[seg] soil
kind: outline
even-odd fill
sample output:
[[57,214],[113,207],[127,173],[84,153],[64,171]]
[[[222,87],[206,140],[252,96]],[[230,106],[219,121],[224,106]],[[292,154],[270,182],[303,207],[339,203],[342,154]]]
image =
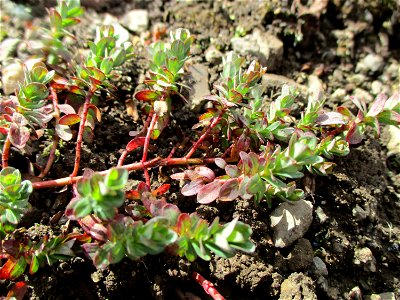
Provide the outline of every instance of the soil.
[[[196,212],[209,221],[218,216],[226,222],[237,216],[253,228],[253,239],[257,246],[256,252],[251,255],[240,253],[229,259],[214,258],[209,262],[198,260],[192,263],[180,258],[167,255],[148,256],[138,261],[125,260],[102,271],[96,269],[84,255],[40,269],[34,276],[23,275],[29,287],[25,299],[209,299],[200,286],[191,279],[191,272],[196,271],[214,283],[218,291],[228,299],[367,299],[366,295],[386,293],[394,299],[400,297],[400,152],[388,155],[387,143],[390,136],[386,130],[380,142],[370,136],[346,157],[334,159],[336,166],[330,176],[315,178],[315,187],[306,198],[314,204],[314,219],[306,235],[291,246],[283,249],[275,248],[271,241],[272,231],[269,224],[269,214],[279,203],[255,205],[251,202],[242,200],[210,205],[198,205],[193,197],[183,197],[179,192],[180,186],[167,178],[178,168],[165,168],[152,171],[152,181],[157,186],[165,181],[172,184],[167,198],[185,212]],[[223,66],[218,59],[206,60],[205,51],[212,47],[223,54],[232,49],[232,37],[249,35],[257,29],[274,35],[283,42],[283,56],[269,71],[304,88],[312,77],[316,77],[325,90],[328,108],[333,108],[346,101],[344,95],[358,94],[373,99],[374,95],[373,85],[378,85],[381,91],[391,93],[399,84],[400,35],[399,26],[400,6],[394,1],[352,1],[348,0],[294,1],[265,0],[261,1],[93,1],[82,1],[87,8],[86,16],[75,32],[85,38],[92,38],[96,24],[100,24],[109,14],[118,17],[133,9],[146,9],[149,14],[149,29],[160,22],[171,30],[180,27],[188,28],[197,38],[190,63],[207,65],[210,90]],[[143,47],[137,44],[137,59],[127,65],[117,84],[119,88],[116,97],[101,103],[102,121],[96,125],[94,142],[83,147],[82,168],[104,170],[116,165],[121,150],[131,138],[129,132],[140,128],[142,120],[135,121],[127,113],[125,102],[138,90],[147,68]],[[30,238],[37,239],[47,234],[57,234],[68,220],[61,215],[71,196],[71,192],[53,189],[36,191],[31,198],[32,208],[22,221]],[[151,150],[152,156],[167,156],[172,147],[191,134],[191,126],[196,123],[196,114],[182,103],[176,106],[171,123]],[[61,156],[47,177],[58,178],[68,176],[73,168],[74,144],[67,144],[61,151]],[[2,20],[9,37],[26,37],[24,22],[16,17]],[[43,21],[46,6],[52,5],[52,1],[14,1],[28,6],[34,3],[34,24]],[[376,53],[383,61],[383,65],[375,70],[362,68],[359,63],[370,53]],[[130,174],[131,186],[144,178],[141,171]],[[5,295],[12,283],[0,280],[0,295]],[[280,87],[280,80],[269,86],[266,95],[273,95]],[[16,165],[25,159],[14,152],[9,164]],[[140,160],[140,152],[128,156],[126,163]],[[22,59],[27,56],[23,49],[16,54]],[[134,39],[139,40],[140,33],[131,32]],[[248,61],[258,55],[247,54]]]

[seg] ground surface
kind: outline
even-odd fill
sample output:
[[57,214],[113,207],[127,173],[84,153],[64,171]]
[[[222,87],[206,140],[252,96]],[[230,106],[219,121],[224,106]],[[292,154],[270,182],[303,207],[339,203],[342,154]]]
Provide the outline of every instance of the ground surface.
[[[196,271],[212,281],[220,292],[229,299],[359,299],[363,296],[388,292],[387,296],[400,296],[400,155],[393,148],[389,156],[387,144],[394,137],[385,129],[382,142],[369,139],[356,148],[345,158],[335,160],[336,167],[330,176],[316,178],[315,190],[307,199],[313,203],[314,217],[310,228],[304,237],[288,248],[278,249],[271,242],[269,215],[278,202],[270,208],[265,204],[255,207],[253,203],[241,200],[208,206],[195,204],[195,199],[182,197],[179,193],[179,186],[173,185],[168,197],[184,211],[196,211],[209,220],[218,215],[226,222],[236,216],[253,227],[253,237],[258,249],[254,255],[239,254],[228,260],[214,259],[210,262],[197,261],[193,263],[169,255],[149,256],[137,262],[127,260],[104,271],[97,271],[85,257],[79,257],[42,269],[35,275],[26,277],[29,287],[27,297],[34,299],[198,299],[207,299],[203,291],[190,277],[191,271]],[[246,54],[248,58],[264,59],[269,67],[269,75],[265,79],[266,95],[273,95],[285,81],[304,89],[314,83],[325,89],[328,107],[334,108],[345,101],[345,96],[355,94],[369,102],[380,92],[390,93],[399,86],[400,37],[398,31],[399,8],[394,1],[350,1],[346,0],[318,1],[165,1],[93,1],[81,1],[87,5],[87,13],[76,33],[85,38],[92,38],[96,24],[113,17],[121,18],[132,9],[144,9],[148,11],[149,25],[140,32],[131,32],[135,40],[145,36],[145,31],[160,23],[171,29],[186,27],[196,36],[196,45],[192,51],[191,64],[205,66],[210,90],[221,69],[221,55],[233,48]],[[138,44],[137,59],[126,67],[126,71],[118,83],[120,90],[117,98],[102,105],[103,121],[97,125],[93,144],[85,146],[82,164],[95,170],[104,170],[116,164],[120,150],[130,139],[128,133],[141,125],[140,119],[136,122],[126,113],[125,100],[131,98],[146,72],[146,61]],[[54,193],[56,190],[42,190],[33,195],[31,201],[33,207],[23,224],[34,239],[59,230],[66,218],[53,222],[56,214],[63,211],[70,198],[70,192]],[[165,156],[175,144],[190,133],[190,128],[196,121],[196,114],[182,106],[176,113],[170,128],[163,133],[165,137],[153,152]],[[267,45],[269,56],[259,49],[246,52],[244,39],[235,46],[234,37],[250,37],[255,31],[262,35],[266,32],[276,37]],[[70,145],[62,150],[62,159],[56,163],[48,177],[54,178],[68,176],[73,166],[74,146]],[[8,37],[27,37],[26,22],[13,17],[4,21]],[[43,6],[51,3],[43,1],[16,1],[35,3],[34,12],[39,18],[45,15]],[[171,170],[154,171],[154,181],[166,181],[162,173],[169,174]],[[4,295],[9,285],[0,282],[0,295]],[[142,173],[131,175],[132,182],[142,179]],[[21,46],[16,54],[23,58],[26,52]],[[127,162],[137,161],[140,155],[128,157]],[[21,158],[13,157],[15,163]]]

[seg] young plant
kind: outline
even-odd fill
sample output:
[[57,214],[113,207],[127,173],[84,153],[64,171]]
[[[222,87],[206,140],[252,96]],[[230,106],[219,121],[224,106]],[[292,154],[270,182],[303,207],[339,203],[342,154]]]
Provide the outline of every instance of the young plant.
[[[296,182],[289,180],[303,177],[305,169],[314,174],[326,175],[335,164],[327,160],[336,156],[345,156],[350,152],[349,145],[361,142],[368,126],[373,128],[378,137],[380,130],[379,123],[400,125],[400,103],[398,93],[388,99],[383,95],[379,95],[368,111],[364,102],[355,98],[351,98],[359,110],[357,116],[353,115],[349,109],[342,106],[338,108],[338,112],[323,112],[324,100],[321,93],[316,93],[314,97],[310,97],[306,110],[302,112],[300,120],[290,115],[291,108],[294,103],[294,95],[286,85],[282,89],[282,94],[270,104],[269,113],[259,112],[262,93],[260,87],[256,84],[265,70],[253,62],[246,74],[250,74],[250,69],[256,73],[249,77],[255,80],[248,82],[241,69],[241,60],[233,54],[229,54],[226,60],[222,77],[223,86],[216,86],[217,93],[205,98],[217,103],[216,108],[210,109],[200,117],[200,123],[194,127],[207,126],[203,134],[185,157],[190,157],[208,134],[220,134],[223,138],[223,145],[226,150],[224,154],[230,159],[240,156],[238,164],[230,165],[221,157],[213,159],[215,163],[227,173],[217,177],[212,169],[201,166],[171,175],[172,179],[189,181],[182,189],[182,194],[186,196],[197,195],[197,202],[205,204],[218,200],[231,201],[238,197],[245,199],[254,198],[256,204],[265,199],[270,203],[273,198],[292,201],[304,198],[304,191],[296,187]],[[246,82],[245,88],[238,83]],[[244,97],[247,92],[252,96]],[[277,140],[281,144],[274,144]],[[242,108],[238,109],[239,104]]]
[[71,233],[65,236],[60,236],[49,239],[48,237],[43,238],[39,243],[35,243],[27,239],[22,240],[20,239],[5,239],[0,241],[0,259],[6,259],[6,261],[0,268],[0,280],[8,279],[12,280],[16,279],[24,273],[29,264],[29,274],[33,274],[37,272],[39,268],[45,265],[51,265],[60,260],[65,260],[76,255],[71,251],[74,244],[77,240],[85,243],[90,241],[90,237],[84,234]]
[[20,84],[16,96],[12,96],[9,100],[0,102],[0,111],[2,114],[0,117],[0,145],[2,145],[2,166],[7,168],[8,164],[9,154],[11,145],[23,151],[31,136],[33,130],[34,134],[36,128],[43,129],[52,118],[51,112],[51,108],[46,106],[49,93],[47,85],[53,78],[56,72],[47,70],[45,65],[40,62],[36,62],[30,67],[26,66],[24,82]]
[[[235,249],[253,253],[255,246],[250,240],[251,230],[249,226],[235,220],[222,226],[216,217],[211,226],[194,214],[190,215],[180,212],[176,206],[168,203],[163,199],[159,200],[155,197],[166,192],[168,186],[165,185],[154,191],[150,191],[145,183],[140,184],[137,191],[129,191],[125,194],[121,191],[127,181],[127,171],[122,169],[113,169],[104,177],[95,173],[77,183],[78,197],[72,200],[67,209],[67,214],[70,218],[78,220],[82,227],[95,241],[83,245],[84,250],[98,268],[104,268],[111,264],[117,263],[125,257],[132,259],[138,259],[146,254],[156,255],[168,248],[170,252],[181,256],[185,256],[193,262],[199,255],[202,259],[211,260],[211,252],[222,257],[233,257]],[[140,199],[144,206],[135,205],[125,208],[130,216],[126,216],[117,213],[116,208],[120,207],[124,201],[124,194],[131,199]]]
[[55,66],[61,62],[71,62],[73,55],[70,50],[66,47],[64,38],[67,37],[75,39],[74,35],[67,30],[70,27],[79,23],[80,23],[79,16],[83,14],[84,11],[80,4],[80,0],[59,0],[56,8],[49,8],[50,29],[44,29],[44,35],[41,40],[41,43],[38,48],[40,50],[44,53],[48,63]]
[[28,201],[29,197],[33,190],[31,182],[27,180],[21,181],[21,174],[19,170],[11,167],[5,167],[0,172],[0,236],[3,240],[7,232],[12,232],[15,228],[30,205]]

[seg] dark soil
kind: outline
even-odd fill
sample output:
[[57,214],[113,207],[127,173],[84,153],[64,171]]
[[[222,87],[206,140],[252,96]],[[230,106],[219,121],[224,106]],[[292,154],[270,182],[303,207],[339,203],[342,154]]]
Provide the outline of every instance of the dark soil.
[[[218,291],[228,299],[364,299],[366,295],[390,292],[395,298],[400,298],[400,184],[399,151],[388,157],[387,141],[390,137],[386,131],[384,142],[374,141],[372,136],[353,150],[347,157],[335,159],[336,166],[331,176],[315,178],[315,188],[307,198],[314,204],[314,220],[307,234],[290,247],[282,249],[275,248],[271,240],[272,232],[269,223],[269,214],[279,203],[270,208],[263,202],[257,207],[251,202],[240,200],[206,206],[196,204],[195,199],[181,196],[178,184],[167,177],[178,169],[165,168],[150,171],[155,186],[166,181],[172,185],[167,198],[185,212],[196,212],[209,221],[219,215],[222,221],[229,221],[235,216],[253,227],[253,239],[258,248],[252,256],[240,253],[228,260],[217,258],[207,262],[199,260],[193,263],[166,254],[146,257],[139,261],[126,260],[103,271],[98,271],[84,255],[40,269],[38,273],[24,278],[29,286],[26,299],[208,299],[201,287],[191,279],[191,272],[195,270],[214,283]],[[249,36],[256,28],[274,35],[283,41],[283,56],[269,71],[292,79],[297,85],[306,87],[310,77],[317,77],[324,88],[328,99],[326,107],[333,108],[344,102],[344,96],[362,92],[366,98],[375,96],[371,85],[380,85],[380,90],[391,93],[399,84],[400,37],[398,32],[400,11],[395,1],[350,1],[346,0],[294,1],[127,1],[81,1],[87,5],[87,16],[77,30],[77,34],[86,38],[93,36],[95,24],[100,24],[108,13],[120,17],[131,9],[148,9],[150,27],[161,22],[171,30],[180,27],[188,28],[196,37],[196,45],[192,51],[191,63],[208,66],[210,90],[222,68],[219,60],[206,60],[204,51],[212,47],[223,53],[232,50],[231,40],[239,31]],[[103,121],[96,125],[94,142],[84,146],[81,168],[104,170],[116,165],[120,152],[130,139],[129,132],[140,129],[142,119],[135,121],[126,113],[125,100],[131,98],[146,73],[146,63],[142,46],[137,46],[137,60],[126,66],[126,71],[117,83],[120,89],[116,97],[100,104]],[[46,234],[58,234],[68,221],[62,214],[71,197],[71,192],[53,189],[36,191],[31,198],[32,208],[21,224],[29,229],[25,233],[36,240]],[[167,156],[173,147],[191,135],[191,126],[196,123],[196,114],[182,103],[175,107],[173,121],[150,151],[152,156]],[[61,151],[61,158],[52,168],[49,178],[65,177],[73,170],[74,144],[68,144]],[[376,71],[357,69],[357,65],[368,53],[377,53],[384,61],[384,66]],[[2,21],[10,37],[25,35],[23,21],[13,18]],[[52,5],[52,1],[14,1],[28,6],[34,3],[34,15],[40,19],[45,15],[44,6]],[[367,248],[372,252],[372,260],[358,262],[356,253]],[[326,266],[327,274],[315,269],[312,261],[317,256]],[[142,171],[130,174],[132,187],[143,178]],[[0,295],[5,295],[12,283],[0,281]],[[266,95],[272,95],[281,88],[279,83],[269,85]],[[127,157],[126,163],[139,161],[142,154],[138,152]],[[10,165],[22,164],[23,158],[14,153]],[[248,54],[249,60],[258,57]]]

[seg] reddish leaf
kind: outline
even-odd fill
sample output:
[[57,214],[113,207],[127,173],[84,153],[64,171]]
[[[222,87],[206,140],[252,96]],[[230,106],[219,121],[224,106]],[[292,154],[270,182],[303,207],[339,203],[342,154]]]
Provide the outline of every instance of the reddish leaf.
[[25,282],[21,281],[20,282],[16,282],[9,292],[8,292],[6,297],[5,300],[13,299],[18,300],[22,300],[27,291],[28,286],[27,285]]
[[67,114],[60,118],[58,123],[61,125],[66,125],[70,126],[80,122],[80,118],[78,114]]
[[356,125],[353,121],[346,136],[346,141],[350,144],[357,144],[361,142],[363,138],[360,131],[359,130],[357,125]]
[[170,178],[176,180],[183,180],[188,177],[186,176],[185,172],[179,172],[181,173],[177,173],[170,175]]
[[93,104],[89,104],[88,109],[91,109],[95,114],[96,118],[98,122],[101,122],[101,113],[97,106],[96,106]]
[[80,225],[84,231],[95,239],[101,241],[106,241],[107,239],[108,229],[104,226],[101,224],[101,220],[96,217],[92,215],[90,215],[82,218],[78,220],[78,221]]
[[54,89],[66,89],[69,83],[67,79],[56,74],[54,77],[52,82],[51,85]]
[[186,213],[181,213],[178,218],[177,221],[177,227],[179,232],[185,231],[185,228],[189,226],[190,226],[190,216]]
[[30,136],[30,132],[28,128],[23,126],[19,126],[14,123],[12,123],[10,127],[10,140],[13,146],[14,146],[19,149],[20,149],[24,148]]
[[0,279],[8,279],[12,280],[17,278],[21,275],[22,275],[26,268],[27,264],[24,258],[25,257],[21,257],[17,260],[13,258],[9,258],[5,264],[0,268]]
[[219,97],[216,95],[208,95],[202,98],[206,99],[204,100],[214,101],[218,102],[220,97]]
[[218,198],[223,182],[217,180],[207,184],[201,188],[197,195],[197,201],[202,204],[208,204],[212,202]]
[[191,181],[191,182],[187,184],[182,188],[181,193],[185,196],[191,196],[197,194],[204,185],[203,179],[202,181],[201,179],[199,180]]
[[126,149],[129,152],[133,151],[138,148],[143,146],[145,142],[146,138],[144,137],[136,137],[133,139],[127,144]]
[[338,108],[337,106],[337,110],[340,114],[350,117],[352,114],[348,108],[343,106],[339,106]]
[[154,101],[160,98],[160,94],[156,92],[149,90],[145,90],[143,91],[139,91],[139,92],[135,94],[135,98],[140,101]]
[[74,85],[70,85],[72,86],[69,86],[69,90],[70,92],[75,94],[84,96],[85,94],[83,90],[83,89],[78,86]]
[[216,158],[214,162],[219,168],[223,169],[225,168],[227,164],[225,160],[221,158]]
[[222,186],[219,195],[219,200],[224,201],[231,201],[238,197],[239,197],[240,193],[239,192],[239,182],[237,178],[233,178],[235,179],[230,179],[225,182]]
[[0,127],[0,133],[4,135],[7,135],[8,133],[8,129],[4,127]]
[[342,115],[341,113],[333,112],[328,112],[326,113],[320,114],[316,120],[316,123],[320,125],[330,125],[345,124],[344,119],[343,121]]
[[234,165],[226,165],[225,170],[226,174],[230,177],[233,178],[238,177],[240,174],[238,167]]
[[65,115],[72,114],[76,114],[75,110],[71,105],[67,104],[59,104],[58,107],[60,111],[61,112],[65,114]]
[[374,117],[376,116],[384,109],[387,98],[384,94],[379,94],[376,98],[367,114],[367,116],[371,116]]
[[366,111],[366,105],[364,101],[360,100],[356,97],[355,96],[351,96],[349,97],[352,102],[356,105],[358,109],[364,112]]
[[130,190],[125,192],[125,198],[129,200],[138,200],[140,199],[140,195],[139,191],[135,190]]
[[164,184],[162,185],[155,190],[151,192],[151,194],[157,197],[162,195],[166,193],[169,189],[170,188],[170,184]]
[[206,179],[213,180],[215,178],[215,174],[214,173],[210,168],[204,166],[200,166],[195,168],[195,172],[199,175],[206,178]]
[[89,79],[92,85],[93,84],[95,86],[100,86],[102,83],[102,81],[95,78],[91,76],[89,76]]

